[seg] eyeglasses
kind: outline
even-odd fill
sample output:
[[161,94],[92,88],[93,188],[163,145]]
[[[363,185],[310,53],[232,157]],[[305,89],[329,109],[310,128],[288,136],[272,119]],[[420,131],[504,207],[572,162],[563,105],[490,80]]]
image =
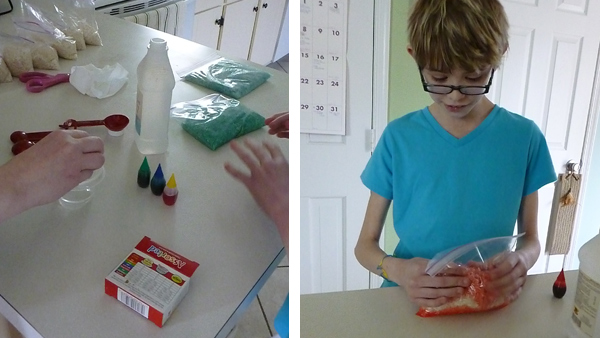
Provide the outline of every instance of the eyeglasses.
[[467,86],[439,85],[435,85],[426,83],[422,73],[422,68],[419,68],[419,72],[421,79],[424,91],[431,93],[438,94],[449,94],[455,90],[457,90],[464,95],[482,95],[488,93],[491,85],[495,69],[492,69],[490,77],[487,85],[483,86]]

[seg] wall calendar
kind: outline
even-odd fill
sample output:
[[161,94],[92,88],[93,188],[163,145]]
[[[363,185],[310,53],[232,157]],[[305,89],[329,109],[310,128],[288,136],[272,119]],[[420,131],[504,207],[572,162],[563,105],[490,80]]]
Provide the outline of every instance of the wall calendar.
[[301,124],[300,131],[303,133],[345,135],[346,78],[347,23],[348,7],[348,0],[301,0],[301,13],[300,22],[301,26],[300,49],[300,108]]

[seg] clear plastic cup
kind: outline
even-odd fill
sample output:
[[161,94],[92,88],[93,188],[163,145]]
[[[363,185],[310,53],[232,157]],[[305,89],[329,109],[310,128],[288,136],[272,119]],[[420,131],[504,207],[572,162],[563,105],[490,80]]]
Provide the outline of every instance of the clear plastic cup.
[[86,204],[92,199],[94,193],[94,189],[103,179],[105,175],[104,167],[101,167],[93,172],[92,176],[88,179],[82,182],[77,186],[70,191],[59,199],[59,203],[65,208],[71,210],[79,209]]

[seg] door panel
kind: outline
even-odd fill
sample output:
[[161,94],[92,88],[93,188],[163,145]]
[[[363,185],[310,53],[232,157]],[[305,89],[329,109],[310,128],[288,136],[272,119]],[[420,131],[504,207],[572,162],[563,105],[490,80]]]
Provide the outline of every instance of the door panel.
[[499,103],[502,102],[503,107],[513,112],[518,113],[525,111],[525,107],[531,62],[533,42],[534,29],[526,28],[512,27],[509,32],[510,38],[510,48],[508,52],[509,57],[505,59],[496,77],[497,79],[491,90],[492,94],[492,101]]
[[301,293],[330,292],[344,290],[346,285],[346,276],[344,272],[344,252],[345,224],[344,220],[345,210],[345,197],[331,197],[327,198],[301,198],[301,219],[305,220],[302,225],[301,232],[301,241],[308,244],[308,251],[311,255],[302,255],[301,266],[301,274],[303,282],[301,286]]

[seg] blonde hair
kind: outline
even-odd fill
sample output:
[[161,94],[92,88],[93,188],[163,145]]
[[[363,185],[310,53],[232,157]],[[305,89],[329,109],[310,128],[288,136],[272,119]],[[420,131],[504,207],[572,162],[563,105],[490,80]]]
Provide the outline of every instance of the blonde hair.
[[413,55],[419,67],[426,67],[445,72],[458,68],[471,72],[489,65],[496,69],[500,64],[504,53],[508,47],[508,21],[502,5],[496,0],[417,0],[409,17],[408,32],[410,45],[413,50]]

